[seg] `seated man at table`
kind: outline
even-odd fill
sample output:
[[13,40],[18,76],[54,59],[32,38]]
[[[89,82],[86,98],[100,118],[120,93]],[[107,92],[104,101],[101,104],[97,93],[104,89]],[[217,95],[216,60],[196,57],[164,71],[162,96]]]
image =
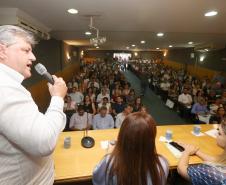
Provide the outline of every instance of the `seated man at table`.
[[99,114],[96,114],[93,119],[93,128],[94,130],[99,129],[109,129],[114,128],[114,121],[111,115],[109,114],[107,114],[107,108],[104,106],[103,105],[100,109]]
[[117,128],[121,127],[121,125],[124,120],[133,110],[133,109],[132,105],[128,104],[127,103],[124,107],[124,108],[123,112],[119,113],[116,117],[115,126]]
[[[211,156],[202,152],[197,146],[195,146],[188,144],[184,144],[180,143],[185,149],[179,161],[177,169],[179,174],[186,179],[191,181],[193,185],[225,185],[226,183],[226,122],[222,120],[221,126],[220,124],[216,140],[218,146],[223,149],[223,151],[220,155],[216,156]],[[189,159],[191,155],[196,155],[204,161],[202,164],[190,165],[189,164]]]
[[78,111],[71,116],[73,117],[71,117],[69,126],[71,130],[76,130],[74,131],[83,130],[89,129],[91,128],[92,120],[92,114],[90,114],[84,111],[84,109],[83,105],[79,105],[78,107]]

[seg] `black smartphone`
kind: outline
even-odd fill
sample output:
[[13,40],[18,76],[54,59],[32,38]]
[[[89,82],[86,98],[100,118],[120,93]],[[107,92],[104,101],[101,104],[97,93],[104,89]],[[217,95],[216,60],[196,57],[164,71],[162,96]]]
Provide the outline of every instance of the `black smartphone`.
[[184,147],[183,147],[177,143],[175,142],[169,142],[170,146],[171,145],[177,149],[181,152],[185,151],[184,150]]

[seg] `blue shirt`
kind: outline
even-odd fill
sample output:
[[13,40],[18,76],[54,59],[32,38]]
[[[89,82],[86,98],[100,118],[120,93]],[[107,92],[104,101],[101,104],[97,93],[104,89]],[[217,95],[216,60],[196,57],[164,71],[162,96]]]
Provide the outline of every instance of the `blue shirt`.
[[188,167],[188,174],[193,185],[226,185],[226,173],[224,173],[218,170],[218,168],[225,171],[226,169],[226,167],[222,167],[222,166],[217,168],[206,164],[201,164],[199,165],[192,165]]
[[110,114],[106,114],[106,116],[105,117],[101,117],[101,115],[100,114],[96,114],[93,119],[93,129],[107,129],[114,128],[114,121],[111,115]]
[[204,113],[203,114],[208,112],[207,106],[206,105],[202,105],[198,103],[195,103],[192,107],[191,113],[195,114],[202,113],[200,114]]

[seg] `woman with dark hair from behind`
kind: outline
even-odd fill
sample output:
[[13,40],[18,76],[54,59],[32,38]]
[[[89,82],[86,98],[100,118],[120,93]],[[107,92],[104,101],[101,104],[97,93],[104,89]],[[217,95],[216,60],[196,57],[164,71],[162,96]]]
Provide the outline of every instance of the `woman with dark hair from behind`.
[[156,133],[156,124],[152,117],[148,114],[140,112],[136,112],[126,117],[121,126],[115,148],[113,150],[111,154],[105,156],[103,160],[98,164],[94,170],[93,175],[93,185],[161,185],[166,184],[169,169],[167,160],[164,157],[157,154],[155,143]]

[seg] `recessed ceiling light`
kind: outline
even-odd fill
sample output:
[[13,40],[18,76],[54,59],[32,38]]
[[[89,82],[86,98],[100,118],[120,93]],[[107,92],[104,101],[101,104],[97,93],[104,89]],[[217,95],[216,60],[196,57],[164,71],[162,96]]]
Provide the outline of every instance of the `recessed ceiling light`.
[[130,47],[126,47],[126,49],[130,49]]
[[133,47],[137,46],[133,44],[132,47]]
[[191,41],[189,42],[187,43],[191,45],[194,43]]
[[147,42],[143,40],[142,39],[141,44],[145,44]]
[[158,34],[157,32],[157,36],[160,37],[164,36],[164,33],[159,32]]
[[207,49],[205,49],[205,51],[210,51]]
[[96,46],[96,49],[99,49],[99,46]]
[[170,45],[169,45],[170,48],[174,46]]
[[158,50],[161,48],[156,48]]
[[68,9],[68,11],[67,9],[68,13],[73,14],[77,14],[78,12],[78,10],[74,9]]
[[88,31],[87,32],[86,30],[85,35],[91,35],[92,33]]
[[206,12],[205,15],[206,16],[208,17],[217,15],[219,13],[216,11],[208,11],[210,12]]

